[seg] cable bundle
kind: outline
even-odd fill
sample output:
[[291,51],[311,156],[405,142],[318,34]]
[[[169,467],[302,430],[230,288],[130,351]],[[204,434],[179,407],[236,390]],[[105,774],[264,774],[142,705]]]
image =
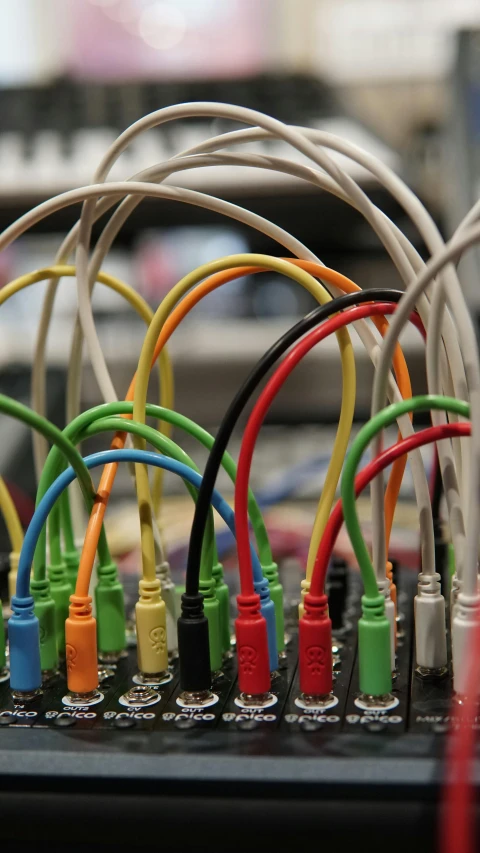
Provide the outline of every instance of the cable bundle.
[[[358,626],[361,702],[388,708],[395,664],[395,591],[389,567],[389,543],[395,509],[408,453],[417,501],[421,543],[421,563],[415,602],[416,660],[424,675],[436,675],[447,668],[446,611],[435,563],[435,536],[429,488],[419,447],[435,442],[456,566],[451,603],[454,689],[464,699],[461,714],[474,716],[479,664],[470,652],[480,641],[477,563],[480,472],[480,368],[476,336],[454,264],[480,238],[479,203],[470,212],[447,245],[421,202],[387,167],[357,147],[326,133],[287,125],[255,111],[218,103],[193,103],[164,108],[144,117],[121,134],[100,163],[91,185],[63,193],[22,216],[0,235],[1,250],[46,216],[78,202],[83,204],[79,221],[64,240],[51,267],[17,279],[0,291],[0,301],[38,281],[48,279],[32,369],[32,408],[0,395],[0,411],[32,426],[38,486],[36,510],[24,538],[9,492],[0,480],[0,502],[12,544],[10,585],[12,614],[8,628],[11,685],[17,697],[35,693],[65,653],[70,694],[86,702],[98,688],[97,658],[114,661],[126,648],[123,591],[102,524],[120,461],[131,463],[138,498],[142,564],[136,615],[139,681],[156,685],[168,678],[169,655],[179,654],[181,688],[187,698],[209,696],[212,676],[230,650],[229,598],[214,540],[213,508],[237,536],[241,588],[235,625],[240,692],[250,701],[266,701],[284,644],[282,589],[261,512],[248,483],[257,436],[274,397],[299,361],[330,334],[336,334],[342,369],[342,402],[334,446],[313,529],[299,615],[299,670],[302,701],[325,708],[332,700],[332,631],[325,588],[326,571],[344,518],[363,578],[362,615]],[[184,317],[204,296],[240,276],[270,269],[295,281],[312,294],[321,306],[286,332],[263,356],[232,400],[215,438],[174,410],[173,375],[166,344]],[[215,197],[162,182],[182,170],[216,165],[245,166],[287,173],[335,195],[359,211],[381,241],[397,269],[403,289],[363,290],[340,273],[327,268],[296,238],[259,215]],[[133,289],[101,271],[107,252],[133,209],[147,196],[178,201],[212,210],[262,232],[278,244],[288,258],[247,253],[214,260],[186,275],[167,295],[154,314]],[[90,295],[97,280],[125,297],[148,325],[135,373],[124,401],[119,401],[95,328]],[[174,120],[202,116],[233,120],[249,128],[221,134],[121,182],[108,180],[118,157],[140,133]],[[66,427],[62,432],[45,419],[46,345],[58,281],[65,276],[76,276],[78,307],[68,370]],[[180,475],[195,503],[182,603],[178,614],[161,525],[163,469]],[[393,195],[415,227],[431,255],[426,264],[407,238],[329,156],[335,150],[364,167]],[[354,414],[356,387],[355,362],[348,326],[353,324],[375,368],[370,421],[358,432],[345,461]],[[414,398],[399,336],[409,320],[426,340],[427,395]],[[308,166],[274,156],[230,151],[236,145],[268,139],[281,139],[309,160]],[[84,338],[104,404],[80,413],[81,353]],[[82,551],[77,552],[67,486],[77,478],[89,516]],[[170,436],[173,425],[189,433],[210,451],[204,474]],[[363,539],[355,507],[356,495],[370,484],[374,543],[370,554]],[[261,382],[274,370],[249,414],[237,466],[227,452],[229,438]],[[103,432],[113,434],[109,450],[84,458],[77,449],[86,438]],[[234,514],[214,485],[221,465],[235,484]],[[451,756],[467,759],[472,726],[456,727]],[[158,361],[161,405],[147,404],[150,371]],[[467,815],[463,778],[454,767],[456,817]],[[415,434],[411,418],[418,410],[431,412],[432,426]],[[400,436],[396,446],[383,450],[382,431],[396,421]],[[92,224],[114,208],[95,246],[91,247]],[[363,451],[371,443],[374,460],[357,475]],[[96,620],[89,589],[97,558]],[[98,489],[91,483],[90,468],[103,466]],[[447,839],[451,842],[452,812],[446,809]],[[0,644],[0,665],[6,666],[5,637]],[[158,419],[158,430],[146,425],[147,415]],[[393,464],[385,490],[382,471]],[[148,465],[156,471],[151,495]],[[342,499],[332,508],[339,481]],[[256,547],[248,536],[251,522]]]

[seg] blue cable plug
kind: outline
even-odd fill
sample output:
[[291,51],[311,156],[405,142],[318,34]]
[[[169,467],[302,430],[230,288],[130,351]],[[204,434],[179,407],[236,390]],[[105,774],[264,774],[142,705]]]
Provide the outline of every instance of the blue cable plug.
[[8,622],[8,632],[10,652],[10,685],[13,691],[31,692],[41,688],[42,680],[40,658],[40,636],[39,621],[34,612],[34,600],[32,596],[22,597],[13,596],[11,601],[12,615]]

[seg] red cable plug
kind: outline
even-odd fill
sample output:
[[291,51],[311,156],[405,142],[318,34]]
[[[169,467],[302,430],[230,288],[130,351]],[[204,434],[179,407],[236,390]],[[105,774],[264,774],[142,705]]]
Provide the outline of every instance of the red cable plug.
[[260,596],[256,593],[249,595],[238,594],[237,601],[239,615],[235,621],[235,628],[238,663],[238,679],[241,692],[250,695],[258,695],[270,692],[271,684],[266,620],[262,615],[260,609]]
[[324,696],[332,692],[333,680],[332,635],[331,621],[328,615],[328,599],[326,595],[315,596],[311,593],[307,593],[304,600],[304,614],[299,622],[299,672],[301,693],[310,696]]

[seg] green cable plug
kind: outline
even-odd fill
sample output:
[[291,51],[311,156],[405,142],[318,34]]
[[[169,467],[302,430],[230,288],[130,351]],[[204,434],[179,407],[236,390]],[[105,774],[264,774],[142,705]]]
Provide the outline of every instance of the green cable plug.
[[70,596],[73,591],[68,576],[66,564],[64,561],[57,564],[51,564],[47,567],[47,571],[50,584],[50,593],[55,605],[55,619],[57,648],[60,654],[64,654],[65,648],[65,622],[69,615]]
[[56,670],[58,666],[58,655],[56,625],[56,614],[55,603],[50,593],[50,585],[48,579],[38,579],[32,578],[30,582],[31,593],[34,600],[34,611],[39,621],[41,670],[51,672]]
[[215,584],[215,595],[219,603],[220,615],[220,634],[222,654],[231,653],[230,628],[230,601],[229,590],[224,580],[223,563],[217,562],[213,565],[212,574]]
[[80,559],[80,554],[76,548],[71,550],[65,550],[62,555],[66,566],[67,576],[73,592],[75,590],[77,578]]
[[223,661],[220,625],[220,606],[215,594],[215,583],[213,579],[209,580],[200,579],[199,591],[204,597],[203,605],[204,607],[204,613],[208,621],[208,626],[210,653],[210,668],[213,673],[221,670]]
[[385,612],[385,598],[381,593],[374,597],[363,595],[361,600],[362,608],[362,615],[358,624],[359,666],[359,684],[361,692],[368,695],[378,696],[390,693],[392,689],[391,658],[390,649],[390,624]]
[[263,575],[267,578],[269,586],[270,597],[273,602],[275,610],[277,649],[279,653],[285,651],[284,607],[283,588],[279,580],[278,565],[274,562],[267,565],[261,565]]
[[126,622],[123,587],[118,578],[118,568],[114,561],[106,565],[98,565],[97,570],[98,581],[94,591],[97,623],[97,641],[99,654],[118,654],[126,648]]

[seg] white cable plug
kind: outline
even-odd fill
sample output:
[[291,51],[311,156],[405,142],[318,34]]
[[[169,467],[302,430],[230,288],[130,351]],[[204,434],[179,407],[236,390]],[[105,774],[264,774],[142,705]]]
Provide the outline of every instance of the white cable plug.
[[[461,590],[458,594],[452,621],[452,648],[453,682],[454,691],[461,697],[467,693],[467,663],[474,645],[474,639],[480,616],[480,595],[468,596]],[[480,685],[476,686],[480,689]]]
[[443,671],[447,665],[445,601],[441,593],[440,576],[437,572],[428,575],[422,572],[418,578],[418,591],[414,601],[415,625],[416,664],[424,674],[429,674],[433,671]]

